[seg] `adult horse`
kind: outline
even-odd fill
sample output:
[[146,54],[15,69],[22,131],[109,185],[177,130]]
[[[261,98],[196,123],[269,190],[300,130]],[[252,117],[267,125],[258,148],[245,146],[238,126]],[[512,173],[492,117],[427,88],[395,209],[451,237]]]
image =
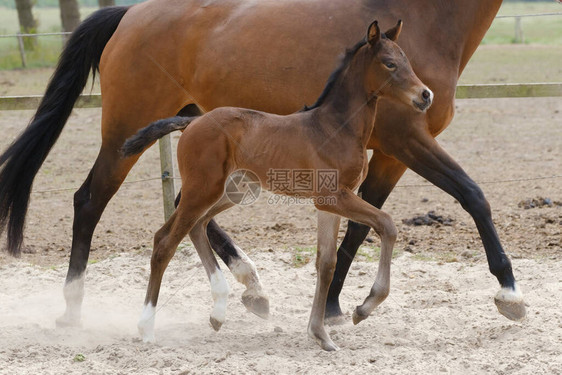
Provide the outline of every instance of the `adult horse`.
[[[514,279],[511,264],[502,247],[492,221],[490,207],[481,190],[434,139],[450,122],[453,116],[455,88],[459,76],[489,27],[501,4],[502,0],[443,0],[425,1],[403,0],[151,0],[128,8],[121,7],[102,9],[83,22],[70,39],[34,118],[28,127],[0,157],[0,227],[8,226],[8,249],[13,255],[20,251],[26,211],[33,179],[61,131],[79,94],[85,85],[90,70],[99,68],[102,94],[102,146],[93,167],[74,198],[75,213],[70,263],[64,291],[68,309],[58,323],[73,324],[79,323],[85,273],[93,232],[108,202],[118,189],[138,157],[120,159],[119,150],[125,139],[150,122],[176,114],[193,115],[221,106],[236,106],[283,114],[290,113],[315,100],[334,65],[335,55],[360,37],[371,20],[376,18],[383,24],[391,24],[400,17],[408,24],[399,44],[410,58],[415,72],[435,93],[434,104],[426,114],[415,114],[400,105],[381,100],[369,146],[374,151],[368,176],[360,189],[363,199],[380,208],[407,167],[456,198],[473,218],[482,240],[491,271],[502,287],[495,299],[499,311],[512,320],[525,317],[525,305]],[[249,289],[242,299],[251,310],[261,315],[267,314],[267,302],[252,263],[215,223],[211,222],[208,228],[212,246],[234,273]],[[326,315],[335,318],[342,316],[338,297],[353,257],[370,228],[351,221],[339,251],[335,274],[328,297]]]

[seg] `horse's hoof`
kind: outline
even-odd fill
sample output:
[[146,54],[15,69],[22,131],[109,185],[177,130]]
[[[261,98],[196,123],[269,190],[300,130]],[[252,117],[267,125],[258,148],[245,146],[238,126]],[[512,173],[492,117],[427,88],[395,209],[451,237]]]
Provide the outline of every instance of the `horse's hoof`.
[[146,343],[153,343],[157,340],[155,340],[155,336],[153,330],[149,328],[143,326],[140,322],[137,326],[138,330],[143,342]]
[[325,332],[323,329],[322,332],[318,332],[318,334],[315,334],[309,327],[308,331],[309,337],[313,339],[323,350],[328,351],[335,351],[339,350],[339,348],[331,339]]
[[505,295],[504,288],[498,292],[498,293],[494,299],[499,312],[508,319],[518,322],[524,319],[527,315],[527,310],[525,306],[525,301],[523,301],[523,298],[511,298]]
[[320,343],[321,348],[326,351],[337,351],[340,349],[333,341],[329,340],[325,340]]
[[368,318],[369,315],[365,315],[361,314],[358,310],[358,308],[357,306],[352,315],[353,324],[356,325],[367,318]]
[[526,316],[526,307],[521,293],[517,288],[514,290],[510,288],[503,288],[495,295],[494,301],[500,313],[509,319],[515,321],[519,321],[523,320]]
[[217,332],[219,331],[223,323],[211,316],[209,320],[211,325],[213,329]]
[[324,323],[329,326],[334,326],[341,325],[345,324],[346,321],[344,315],[342,314],[337,315],[329,316],[325,317]]
[[241,299],[243,303],[247,310],[253,313],[259,317],[263,319],[269,319],[269,301],[267,297],[256,293],[252,294],[244,292]]
[[82,328],[82,323],[80,319],[78,318],[69,318],[68,316],[64,315],[56,319],[55,323],[57,328]]
[[152,333],[152,335],[145,334],[144,336],[141,332],[142,341],[145,343],[154,343],[156,342],[155,337]]

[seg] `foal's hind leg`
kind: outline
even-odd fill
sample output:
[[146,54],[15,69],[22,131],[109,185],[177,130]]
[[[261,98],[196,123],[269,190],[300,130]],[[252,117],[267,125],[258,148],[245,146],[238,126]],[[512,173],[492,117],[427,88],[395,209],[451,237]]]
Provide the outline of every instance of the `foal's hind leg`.
[[201,221],[205,223],[206,229],[206,236],[211,246],[220,256],[220,252],[216,250],[220,247],[233,247],[235,252],[236,256],[230,257],[226,260],[221,256],[237,281],[246,286],[246,289],[242,295],[241,301],[249,311],[266,320],[269,316],[269,300],[263,291],[263,287],[260,280],[255,264],[228,236],[217,224],[213,219],[219,213],[228,209],[235,204],[225,195],[223,195],[220,201],[207,212],[205,216]]
[[[208,213],[206,217],[210,218],[206,231],[208,239],[212,248],[215,252],[224,262],[230,270],[237,281],[246,286],[246,289],[242,295],[241,301],[249,311],[264,319],[269,318],[269,300],[263,289],[255,264],[234,242],[220,227],[212,217],[216,216],[218,213],[211,215]],[[224,195],[217,207],[224,203],[229,205],[222,210],[228,209],[234,204]],[[176,198],[176,206],[178,205],[181,195],[181,191]]]
[[151,260],[151,271],[145,301],[144,308],[138,326],[139,331],[145,343],[154,341],[154,329],[156,308],[163,274],[175,252],[177,247],[181,241],[194,226],[215,199],[203,199],[202,202],[187,202],[182,205],[182,203],[160,230],[155,234],[154,241],[154,247]]
[[390,269],[392,253],[397,234],[396,228],[390,216],[366,202],[359,197],[348,190],[344,190],[336,196],[336,204],[317,207],[320,209],[344,216],[356,222],[365,224],[374,229],[381,239],[381,256],[375,282],[372,287],[369,296],[365,299],[364,303],[356,308],[353,314],[353,322],[356,324],[368,317],[371,312],[381,303],[385,300],[389,293],[390,285]]
[[213,308],[210,317],[210,323],[215,331],[219,331],[226,318],[226,312],[229,289],[228,284],[214,256],[206,234],[206,223],[201,220],[193,227],[189,235],[204,266],[211,285],[211,292],[213,300]]

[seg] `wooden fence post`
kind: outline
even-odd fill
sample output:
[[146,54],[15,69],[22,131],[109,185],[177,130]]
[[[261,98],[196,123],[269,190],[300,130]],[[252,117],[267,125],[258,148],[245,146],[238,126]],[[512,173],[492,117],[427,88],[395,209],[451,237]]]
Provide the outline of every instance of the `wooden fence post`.
[[515,43],[524,43],[524,37],[521,22],[522,22],[521,17],[515,17]]
[[17,35],[18,42],[20,54],[22,62],[22,65],[25,69],[26,67],[26,57],[24,43],[23,38],[20,32],[18,32]]
[[171,139],[169,134],[159,139],[159,144],[162,178],[162,185],[164,208],[164,212],[165,220],[168,220],[175,210],[175,200],[174,175]]

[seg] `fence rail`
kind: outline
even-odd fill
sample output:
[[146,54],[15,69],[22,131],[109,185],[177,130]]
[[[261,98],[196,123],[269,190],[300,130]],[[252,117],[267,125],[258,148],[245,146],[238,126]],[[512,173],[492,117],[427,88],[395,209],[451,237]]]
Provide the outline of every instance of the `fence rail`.
[[[562,82],[558,83],[502,84],[486,84],[458,85],[455,98],[462,99],[485,98],[507,98],[530,97],[562,97]],[[161,175],[164,204],[164,215],[167,220],[174,210],[175,190],[174,192],[172,152],[169,134],[159,140],[161,165]],[[38,106],[42,97],[41,95],[32,95],[30,96],[6,96],[0,97],[0,111],[5,110],[35,110]],[[80,96],[75,106],[78,108],[97,108],[101,107],[101,94],[88,94]]]
[[[457,85],[456,98],[459,99],[490,98],[509,98],[532,97],[562,97],[562,82],[554,83],[530,83],[496,84],[481,84]],[[0,96],[0,110],[33,110],[37,108],[43,95],[30,95],[28,96]],[[77,108],[96,108],[101,107],[101,94],[85,94],[80,96],[75,106]]]

